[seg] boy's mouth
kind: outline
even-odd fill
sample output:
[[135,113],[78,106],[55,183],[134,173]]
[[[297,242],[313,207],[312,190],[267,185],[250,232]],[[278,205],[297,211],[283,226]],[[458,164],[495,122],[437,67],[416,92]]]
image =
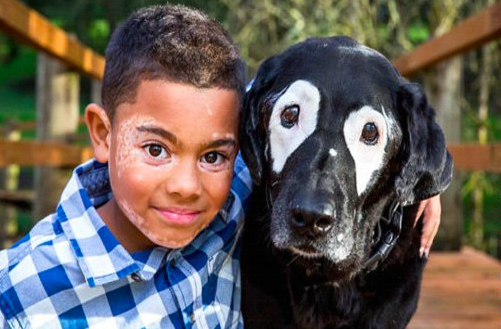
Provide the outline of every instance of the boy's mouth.
[[192,225],[198,218],[201,212],[201,211],[189,209],[171,208],[155,208],[160,214],[168,223],[177,225],[184,226]]

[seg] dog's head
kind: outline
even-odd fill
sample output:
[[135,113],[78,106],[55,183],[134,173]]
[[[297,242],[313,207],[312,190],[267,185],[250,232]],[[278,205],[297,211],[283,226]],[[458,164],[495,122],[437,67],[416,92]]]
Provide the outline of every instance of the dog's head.
[[270,237],[275,247],[292,251],[307,259],[324,259],[341,271],[341,276],[348,276],[358,272],[369,255],[374,228],[385,206],[392,200],[408,205],[440,193],[448,186],[452,175],[452,161],[447,151],[443,133],[435,121],[434,112],[419,86],[405,80],[383,55],[346,37],[311,38],[265,61],[260,67],[251,88],[246,96],[240,131],[243,155],[256,185],[266,184],[272,206],[271,212]]

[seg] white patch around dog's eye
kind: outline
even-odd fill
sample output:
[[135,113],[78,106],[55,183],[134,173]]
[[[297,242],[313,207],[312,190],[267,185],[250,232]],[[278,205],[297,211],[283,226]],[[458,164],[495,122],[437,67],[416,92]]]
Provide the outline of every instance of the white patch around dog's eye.
[[359,196],[366,190],[369,183],[374,174],[383,166],[383,163],[388,136],[387,117],[370,106],[365,106],[350,114],[345,122],[343,130],[344,135],[347,146],[355,163],[357,192]]
[[317,87],[305,80],[297,80],[289,86],[287,90],[277,99],[272,111],[269,124],[270,136],[270,149],[272,160],[272,168],[274,172],[280,173],[288,158],[306,138],[312,134],[316,127],[317,123],[317,117],[320,101],[320,93]]

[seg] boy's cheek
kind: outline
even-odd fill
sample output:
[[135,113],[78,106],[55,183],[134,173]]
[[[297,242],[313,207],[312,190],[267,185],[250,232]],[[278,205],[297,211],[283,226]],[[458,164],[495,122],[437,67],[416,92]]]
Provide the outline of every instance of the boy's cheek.
[[233,170],[231,170],[222,177],[215,178],[213,178],[210,184],[216,188],[212,191],[217,192],[220,205],[221,206],[223,205],[229,192],[230,192],[233,174]]
[[112,156],[114,161],[114,164],[118,177],[122,177],[124,171],[142,164],[141,158],[143,157],[142,150],[141,148],[137,148],[135,144],[136,144],[137,137],[135,133],[129,134],[119,134],[115,141],[114,147],[116,152],[112,152]]
[[132,148],[121,148],[114,154],[113,163],[110,169],[111,171],[112,169],[116,172],[117,178],[123,178],[126,172],[135,171],[134,169],[140,170],[142,166],[140,159],[141,155],[138,151]]

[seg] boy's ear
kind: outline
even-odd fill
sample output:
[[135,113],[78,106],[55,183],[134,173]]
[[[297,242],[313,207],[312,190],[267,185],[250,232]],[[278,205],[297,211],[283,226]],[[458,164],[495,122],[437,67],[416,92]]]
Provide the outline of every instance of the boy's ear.
[[95,159],[102,163],[108,162],[109,158],[111,135],[111,123],[104,109],[97,105],[92,103],[87,106],[85,112],[85,119],[93,147]]

